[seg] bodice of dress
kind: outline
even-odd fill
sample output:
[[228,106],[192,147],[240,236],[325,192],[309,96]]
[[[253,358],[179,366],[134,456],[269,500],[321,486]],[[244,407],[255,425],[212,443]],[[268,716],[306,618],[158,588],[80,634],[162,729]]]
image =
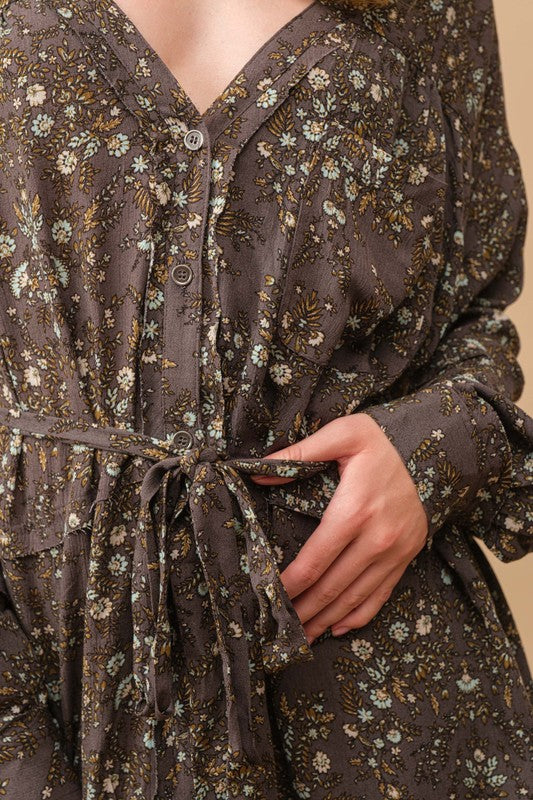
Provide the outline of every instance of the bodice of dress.
[[[0,345],[0,422],[3,428],[0,556],[12,562],[87,533],[88,577],[84,668],[91,682],[79,758],[91,763],[91,783],[100,791],[113,771],[101,755],[113,751],[121,760],[120,726],[138,743],[148,800],[156,794],[156,723],[174,713],[195,746],[198,787],[215,773],[229,785],[244,767],[260,798],[267,796],[272,742],[266,725],[265,674],[313,656],[278,574],[276,552],[269,547],[266,497],[319,518],[339,480],[335,463],[268,460],[268,455],[338,417],[396,398],[433,352],[446,320],[454,319],[470,296],[473,276],[445,279],[463,253],[464,205],[471,190],[467,177],[474,157],[466,129],[485,88],[473,82],[466,104],[455,109],[437,40],[421,41],[419,27],[401,24],[400,10],[349,14],[315,2],[264,44],[205,114],[200,116],[167,67],[112,0],[13,1],[3,32],[2,106],[0,248],[3,261]],[[272,488],[252,486],[246,476],[258,473],[296,477],[294,483]],[[113,673],[100,658],[98,641],[111,642],[123,660]],[[446,494],[432,512],[435,529],[449,511]],[[483,58],[472,45],[466,64],[482,70]],[[485,457],[496,465],[505,462],[497,441]],[[457,400],[452,389],[443,384],[441,408]],[[212,761],[203,760],[204,737],[212,737]],[[484,41],[482,13],[476,43]],[[517,192],[512,213],[522,206]]]

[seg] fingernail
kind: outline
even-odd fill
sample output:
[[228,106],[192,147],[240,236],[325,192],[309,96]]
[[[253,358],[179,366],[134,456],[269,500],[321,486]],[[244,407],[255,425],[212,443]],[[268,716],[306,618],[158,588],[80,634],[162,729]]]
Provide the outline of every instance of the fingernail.
[[348,627],[340,627],[338,628],[332,628],[332,633],[334,636],[338,636],[343,634],[347,632],[349,629]]

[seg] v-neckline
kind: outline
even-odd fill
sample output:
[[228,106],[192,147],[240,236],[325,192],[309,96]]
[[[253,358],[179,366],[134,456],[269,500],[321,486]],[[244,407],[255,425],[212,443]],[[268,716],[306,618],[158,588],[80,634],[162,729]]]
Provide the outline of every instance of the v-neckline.
[[290,19],[261,45],[202,115],[184,90],[177,78],[114,0],[46,0],[75,37],[87,48],[89,67],[98,69],[122,103],[150,135],[152,150],[157,150],[160,137],[180,139],[185,129],[200,128],[210,148],[224,132],[228,134],[227,146],[237,149],[287,96],[289,92],[317,62],[343,44],[347,16],[333,5],[315,0]]
[[204,112],[200,111],[180,80],[170,68],[155,48],[150,44],[141,31],[124,10],[113,0],[107,0],[108,6],[113,9],[114,14],[124,25],[129,25],[134,35],[141,43],[144,49],[149,51],[153,62],[158,64],[159,69],[167,75],[167,81],[183,99],[184,103],[187,107],[192,118],[202,124],[218,109],[223,99],[236,84],[243,74],[247,74],[251,68],[261,57],[270,45],[281,36],[288,29],[312,12],[321,4],[321,0],[314,0],[308,5],[280,26],[267,40],[262,43],[230,80],[220,93],[213,100]]

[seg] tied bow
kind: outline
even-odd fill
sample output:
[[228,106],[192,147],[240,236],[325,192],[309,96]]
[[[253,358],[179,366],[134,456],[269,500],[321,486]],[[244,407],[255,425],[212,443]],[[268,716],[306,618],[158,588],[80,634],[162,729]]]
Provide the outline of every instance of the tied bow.
[[[215,449],[197,447],[182,453],[163,458],[150,466],[143,479],[140,492],[141,504],[134,562],[133,588],[138,587],[147,603],[153,618],[153,638],[143,637],[138,604],[133,602],[134,677],[142,696],[136,708],[139,713],[161,719],[172,713],[171,629],[167,603],[170,557],[167,551],[167,528],[169,523],[168,492],[170,481],[179,480],[179,495],[172,512],[172,521],[176,520],[188,503],[191,513],[194,539],[209,592],[209,599],[216,630],[218,652],[221,657],[226,703],[226,712],[229,741],[232,750],[244,753],[252,761],[259,758],[252,725],[252,690],[250,678],[250,646],[247,636],[234,637],[217,602],[217,582],[223,560],[208,558],[209,554],[233,547],[236,561],[240,558],[235,531],[222,531],[201,508],[199,500],[208,491],[214,491],[232,516],[231,496],[235,497],[242,516],[241,527],[245,542],[250,586],[260,610],[253,626],[259,637],[264,671],[272,673],[297,661],[310,660],[313,656],[303,628],[280,579],[275,556],[257,517],[254,501],[242,477],[247,474],[297,478],[309,476],[328,466],[328,461],[302,461],[287,459],[237,458],[224,459]],[[220,487],[226,491],[226,497],[220,495]],[[233,575],[228,575],[228,586]]]
[[[228,743],[233,753],[239,752],[260,769],[272,754],[271,742],[262,725],[254,732],[252,705],[264,721],[269,712],[261,683],[261,673],[273,673],[294,663],[314,658],[304,630],[284,588],[269,540],[258,519],[257,506],[242,476],[251,475],[303,478],[327,469],[332,462],[258,458],[229,458],[207,446],[176,452],[168,441],[124,428],[97,425],[83,420],[65,419],[26,410],[0,410],[0,422],[18,431],[146,458],[154,461],[143,475],[136,518],[131,584],[131,597],[134,697],[134,708],[152,722],[172,714],[172,632],[167,604],[171,555],[168,551],[167,528],[188,506],[192,524],[192,534],[208,590],[208,598],[216,632],[216,642],[211,642],[202,629],[200,615],[188,615],[186,622],[196,628],[197,639],[221,655]],[[157,795],[158,779],[156,747],[150,749],[150,785],[145,787],[145,798],[152,800]],[[234,636],[234,630],[245,618],[249,628],[244,635]],[[177,501],[169,509],[169,487],[177,490]],[[212,701],[213,683],[199,690]],[[239,589],[234,591],[231,581],[237,576]],[[247,565],[241,569],[243,547]],[[252,690],[252,668],[257,686]],[[233,760],[225,757],[229,771]],[[265,745],[261,755],[261,734]]]

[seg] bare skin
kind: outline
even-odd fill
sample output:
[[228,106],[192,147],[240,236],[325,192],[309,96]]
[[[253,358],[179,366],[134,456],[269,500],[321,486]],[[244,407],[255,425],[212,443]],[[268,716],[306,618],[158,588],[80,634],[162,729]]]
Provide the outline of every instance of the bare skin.
[[[281,574],[281,579],[310,641],[330,627],[335,634],[365,625],[379,612],[409,564],[425,544],[428,532],[427,517],[415,484],[399,453],[373,418],[363,412],[334,419],[311,435],[288,447],[270,454],[268,458],[286,458],[300,460],[336,460],[340,478],[339,483],[318,525],[298,553]],[[256,483],[266,485],[287,483],[292,479],[251,476]]]
[[147,3],[136,0],[115,0],[115,4],[119,6],[170,70],[200,113],[204,114],[260,47],[286,23],[311,4],[312,0],[215,0],[153,0]]
[[[333,633],[367,624],[386,601],[410,562],[423,547],[427,536],[426,515],[415,485],[398,452],[372,417],[357,413],[330,422],[311,436],[288,448],[269,454],[269,458],[288,458],[300,460],[337,460],[340,478],[339,485],[315,531],[281,575],[285,587],[310,641],[332,626]],[[149,4],[134,0],[114,0],[173,74],[200,114],[204,114],[262,45],[288,21],[312,4],[310,0],[217,0],[151,0]],[[253,477],[260,484],[286,483],[288,479],[265,478]]]

